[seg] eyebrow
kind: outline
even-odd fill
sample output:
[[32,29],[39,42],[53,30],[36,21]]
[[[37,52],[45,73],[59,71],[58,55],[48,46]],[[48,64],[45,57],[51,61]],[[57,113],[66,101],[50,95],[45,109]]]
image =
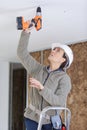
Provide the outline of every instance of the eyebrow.
[[56,47],[52,50],[57,49],[59,49],[65,51],[63,49],[59,47]]
[[56,48],[52,48],[55,49],[62,49],[59,47],[54,47]]

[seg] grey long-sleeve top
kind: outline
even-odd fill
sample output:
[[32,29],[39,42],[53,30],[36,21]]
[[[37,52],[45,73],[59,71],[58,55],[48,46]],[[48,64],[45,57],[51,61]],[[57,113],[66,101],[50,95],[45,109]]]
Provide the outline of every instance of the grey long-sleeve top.
[[[29,74],[33,77],[40,81],[44,86],[44,89],[39,91],[35,88],[31,88],[30,95],[29,95],[31,100],[31,104],[37,109],[41,111],[44,108],[48,106],[61,106],[63,107],[67,99],[67,96],[70,91],[71,87],[71,82],[70,78],[66,72],[64,71],[53,71],[49,73],[46,66],[43,65],[37,62],[29,53],[27,49],[28,47],[28,45],[30,33],[25,33],[27,32],[22,31],[17,50],[17,54],[20,59],[21,62],[24,66],[28,73]],[[28,107],[25,112],[24,115],[24,116],[33,120],[37,122],[38,122],[39,118],[39,116],[33,111]],[[52,112],[48,112],[48,114],[51,113],[52,115]]]

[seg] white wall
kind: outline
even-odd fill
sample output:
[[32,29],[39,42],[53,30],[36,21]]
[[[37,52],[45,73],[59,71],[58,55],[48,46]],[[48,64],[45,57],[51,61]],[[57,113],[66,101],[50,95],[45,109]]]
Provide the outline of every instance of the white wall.
[[9,63],[8,62],[4,62],[0,61],[0,130],[8,130],[8,112],[9,102],[8,104],[9,98]]

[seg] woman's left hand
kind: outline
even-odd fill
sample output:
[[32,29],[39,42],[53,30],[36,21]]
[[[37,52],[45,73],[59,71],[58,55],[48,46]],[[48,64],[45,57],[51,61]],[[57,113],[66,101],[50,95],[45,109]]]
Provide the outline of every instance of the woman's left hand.
[[33,87],[39,89],[37,90],[41,90],[44,89],[43,85],[37,80],[34,78],[29,78],[30,87]]

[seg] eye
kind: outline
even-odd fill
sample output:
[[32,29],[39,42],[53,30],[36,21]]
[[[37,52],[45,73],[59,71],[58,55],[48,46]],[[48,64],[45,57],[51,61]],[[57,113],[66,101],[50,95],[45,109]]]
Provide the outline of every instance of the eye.
[[55,48],[52,50],[56,50],[56,46]]

